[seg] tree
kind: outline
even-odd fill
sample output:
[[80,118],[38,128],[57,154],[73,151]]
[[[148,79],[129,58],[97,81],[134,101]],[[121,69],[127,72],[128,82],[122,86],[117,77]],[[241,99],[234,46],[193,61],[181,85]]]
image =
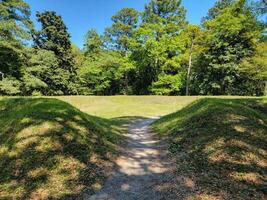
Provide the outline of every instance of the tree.
[[29,5],[22,0],[2,0],[0,3],[0,60],[1,62],[0,71],[4,77],[11,76],[18,78],[22,77],[22,68],[24,63],[23,42],[30,39],[30,33],[32,29],[32,23],[30,20],[30,10]]
[[201,31],[199,26],[195,25],[189,25],[185,31],[185,35],[189,49],[188,69],[187,72],[186,89],[186,96],[188,96],[190,91],[191,74],[192,66],[192,59],[193,55],[195,52],[195,46],[198,45],[201,35]]
[[[135,89],[138,94],[147,94],[153,91],[157,91],[157,93],[172,94],[177,93],[177,86],[178,84],[173,81],[166,85],[171,85],[174,83],[176,86],[170,86],[170,88],[175,88],[175,90],[168,93],[159,91],[159,85],[163,85],[160,82],[167,80],[164,76],[176,76],[171,79],[173,80],[178,78],[177,74],[181,72],[181,57],[185,50],[185,48],[180,39],[180,34],[185,27],[186,23],[185,16],[185,10],[181,4],[181,0],[168,0],[164,1],[158,0],[153,0],[145,6],[145,10],[142,18],[143,22],[139,28],[134,33],[134,39],[131,44],[133,54],[132,52],[131,58],[137,63],[137,79],[135,84]],[[155,82],[160,81],[159,84]]]
[[197,92],[201,94],[212,94],[216,95],[231,94],[239,94],[239,90],[242,94],[242,90],[237,88],[243,88],[242,84],[246,78],[246,77],[240,75],[238,69],[239,64],[243,59],[252,55],[256,44],[263,30],[263,28],[252,11],[247,8],[245,0],[239,0],[224,9],[213,19],[204,21],[205,35],[204,49],[199,59],[195,79],[195,86],[198,87]]
[[[152,0],[145,6],[145,10],[142,18],[144,23],[148,23],[152,24],[152,23],[156,24],[156,23],[164,25],[173,24],[178,25],[176,26],[181,26],[185,25],[185,15],[186,11],[185,11],[184,7],[181,6],[181,0]],[[172,30],[171,26],[169,30],[167,28],[167,31],[173,31]]]
[[265,41],[266,42],[262,42],[257,45],[256,50],[252,56],[246,58],[241,62],[240,67],[239,69],[241,73],[243,73],[247,74],[251,81],[252,79],[256,85],[257,84],[256,90],[253,90],[249,93],[252,95],[263,95],[265,84],[266,86],[267,78],[267,42]]
[[61,95],[66,94],[69,90],[69,85],[70,73],[66,70],[59,67],[59,62],[54,52],[52,51],[41,49],[30,49],[28,53],[29,57],[29,61],[25,73],[23,77],[23,93],[26,95],[30,95],[34,92],[38,92],[44,95]]
[[54,12],[47,11],[43,13],[37,13],[36,15],[38,19],[38,20],[42,25],[42,29],[35,34],[34,39],[35,45],[39,48],[48,50],[53,51],[58,59],[59,63],[59,66],[63,69],[70,71],[68,72],[73,72],[74,70],[74,61],[73,56],[71,52],[71,45],[70,36],[68,32],[67,33],[67,28],[62,19],[61,16],[59,16]]
[[101,50],[97,55],[91,56],[87,56],[82,66],[78,71],[78,76],[80,77],[81,85],[79,93],[85,94],[104,95],[109,95],[120,94],[122,89],[122,82],[121,82],[123,74],[120,68],[122,65],[122,56],[118,52]]
[[130,8],[123,8],[112,17],[112,19],[113,23],[111,27],[107,28],[105,32],[105,37],[107,38],[106,42],[107,46],[109,49],[117,51],[125,57],[124,61],[122,61],[122,65],[120,67],[121,73],[123,73],[123,78],[122,76],[124,86],[122,90],[124,94],[131,94],[132,92],[132,88],[130,85],[132,73],[134,69],[134,66],[130,60],[128,59],[131,53],[130,45],[133,38],[133,34],[136,29],[138,25],[139,19],[139,12],[134,9]]
[[90,29],[87,33],[85,37],[85,41],[84,48],[85,54],[86,56],[91,55],[98,54],[100,52],[103,45],[103,41],[101,37],[96,31],[95,29]]
[[232,5],[236,0],[218,0],[214,3],[216,4],[210,9],[209,8],[208,15],[203,19],[205,20],[209,20],[213,19],[219,15],[224,9]]
[[0,94],[3,95],[18,95],[22,92],[20,91],[21,83],[21,82],[15,78],[10,76],[8,77],[3,78],[0,82]]
[[252,75],[257,79],[261,79],[267,81],[267,41],[263,42],[262,42],[257,45],[255,53],[251,56],[246,58],[242,61],[240,70],[251,74]]
[[[53,91],[59,94],[71,94],[75,91],[71,91],[76,88],[70,87],[75,80],[75,62],[74,57],[72,53],[72,50],[69,33],[67,32],[67,28],[62,19],[61,16],[59,16],[54,12],[47,11],[43,13],[38,12],[36,16],[37,16],[38,20],[42,25],[42,29],[34,34],[35,47],[41,49],[53,52],[57,59],[57,63],[53,67],[55,74],[52,75],[53,79],[51,82],[53,82],[52,87],[52,91]],[[53,88],[56,86],[58,88]]]
[[130,39],[132,38],[133,32],[137,27],[138,23],[139,16],[139,12],[134,9],[130,8],[124,8],[119,11],[119,12],[115,14],[112,18],[113,23],[111,27],[106,29],[105,33],[107,38],[109,42],[108,46],[112,49],[116,50],[120,52],[125,56],[128,52],[129,54]]
[[84,60],[84,56],[83,52],[79,47],[74,44],[72,44],[71,46],[71,50],[74,60],[75,64],[76,68],[75,66],[76,69],[80,68]]

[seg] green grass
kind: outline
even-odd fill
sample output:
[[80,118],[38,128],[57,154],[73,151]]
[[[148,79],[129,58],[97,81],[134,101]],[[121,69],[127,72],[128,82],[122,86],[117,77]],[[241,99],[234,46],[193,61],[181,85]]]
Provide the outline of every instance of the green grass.
[[121,125],[131,118],[123,118],[115,120],[109,120],[89,115],[81,111],[67,103],[56,99],[34,98],[2,98],[0,102],[0,199],[57,199],[76,198],[85,189],[92,191],[101,185],[106,175],[106,170],[110,169],[111,160],[109,161],[111,153],[116,153],[116,147],[121,136]]
[[0,199],[64,199],[68,198],[72,199],[78,197],[85,190],[93,191],[101,186],[107,174],[108,166],[112,164],[110,157],[116,153],[117,147],[126,124],[137,118],[149,116],[156,116],[170,113],[194,101],[197,97],[186,98],[178,97],[125,97],[121,96],[109,97],[67,97],[52,98],[24,97],[0,98]]
[[[205,184],[198,180],[204,186],[204,191],[210,192],[218,190],[219,186],[215,184],[214,188],[209,189],[211,181],[223,185],[231,194],[237,191],[236,187],[231,186],[236,183],[241,184],[241,197],[253,194],[259,198],[266,185],[261,183],[266,180],[263,175],[263,169],[266,165],[266,108],[263,102],[267,103],[266,99],[253,98],[249,99],[231,100],[235,97],[222,97],[230,100],[213,99],[201,100],[203,97],[118,96],[108,97],[79,96],[41,98],[37,97],[0,97],[0,199],[77,199],[85,190],[89,193],[100,188],[112,167],[113,156],[117,153],[122,136],[127,124],[138,118],[153,116],[161,116],[182,110],[163,118],[153,125],[154,129],[162,135],[171,136],[171,150],[177,153],[186,152],[184,160],[190,165],[179,165],[183,171],[197,174],[201,172],[207,173],[207,179],[203,177]],[[211,160],[222,153],[226,160],[218,161]],[[220,166],[227,166],[236,170],[226,169],[220,172]],[[247,161],[237,160],[242,158],[246,155]],[[228,156],[230,151],[234,154]],[[216,179],[222,179],[221,183]],[[197,157],[202,156],[202,160]],[[251,162],[257,163],[252,165]]]
[[150,96],[105,96],[107,97],[99,96],[65,96],[61,97],[56,97],[61,100],[69,103],[83,111],[89,114],[100,117],[109,118],[109,119],[113,118],[129,116],[141,117],[162,116],[176,111],[202,97],[184,97]]
[[193,185],[199,189],[195,198],[204,199],[266,199],[267,183],[267,102],[267,98],[249,99],[209,99],[200,99],[179,111],[164,117],[155,122],[152,127],[161,137],[167,137],[170,144],[170,149],[177,160],[177,171],[183,174],[184,177],[188,177],[193,181]]

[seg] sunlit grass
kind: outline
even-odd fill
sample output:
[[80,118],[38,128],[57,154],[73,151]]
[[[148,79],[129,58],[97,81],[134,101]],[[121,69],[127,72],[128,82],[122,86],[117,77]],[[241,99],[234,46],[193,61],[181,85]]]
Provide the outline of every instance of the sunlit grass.
[[[182,96],[65,96],[61,97],[55,97],[59,99],[67,102],[78,108],[82,111],[88,113],[88,114],[106,118],[112,118],[130,116],[150,117],[153,116],[163,116],[175,112],[179,110],[198,99],[205,98],[204,96],[192,96],[188,97]],[[233,96],[220,96],[211,98],[225,98],[229,99],[234,98],[238,98]],[[249,98],[247,97],[237,97],[240,98]]]
[[67,96],[65,97],[56,97],[59,99],[67,102],[73,105],[83,111],[92,115],[108,118],[112,118],[130,116],[150,117],[153,116],[160,116],[168,114],[178,110],[199,98],[200,97],[175,97],[153,96],[109,96],[105,97],[101,96],[79,96],[81,97],[73,96]]

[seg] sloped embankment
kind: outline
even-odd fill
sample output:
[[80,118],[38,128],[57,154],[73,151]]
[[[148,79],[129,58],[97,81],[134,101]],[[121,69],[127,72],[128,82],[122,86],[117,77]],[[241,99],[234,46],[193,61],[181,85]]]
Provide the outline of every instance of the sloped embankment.
[[56,99],[34,98],[9,98],[0,100],[0,199],[64,199],[68,198],[72,199],[78,197],[86,187],[88,191],[96,189],[101,185],[108,170],[111,166],[111,163],[109,154],[115,151],[120,133],[118,128],[109,121],[99,118],[87,115],[69,104]]
[[216,99],[212,98],[197,101],[177,112],[162,118],[154,123],[152,127],[159,135],[168,137],[170,144],[170,150],[177,159],[177,178],[172,180],[175,182],[166,188],[175,191],[181,198],[181,192],[179,188],[190,191],[190,195],[186,195],[185,199],[266,199],[267,183],[267,112],[266,99]]

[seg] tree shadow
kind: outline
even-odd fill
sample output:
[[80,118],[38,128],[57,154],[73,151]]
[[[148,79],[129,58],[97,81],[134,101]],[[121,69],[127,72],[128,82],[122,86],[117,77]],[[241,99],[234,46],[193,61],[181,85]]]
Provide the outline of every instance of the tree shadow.
[[182,194],[179,197],[187,198],[193,191],[191,185],[185,183],[191,178],[183,176],[179,177],[180,182],[179,187],[175,186],[176,189],[179,188],[179,190],[173,191],[174,165],[174,161],[168,155],[166,143],[163,141],[148,129],[149,124],[153,122],[155,119],[144,118],[135,120],[129,127],[129,130],[124,140],[125,144],[116,162],[114,173],[106,182],[101,190],[100,190],[93,196],[85,194],[83,199],[93,200],[94,199],[121,199],[125,200],[144,199],[151,199],[155,200],[164,199],[177,199],[178,193]]
[[[157,155],[154,150],[161,152],[165,151],[164,141],[156,137],[152,141],[142,136],[147,119],[139,117],[124,117],[108,120],[83,113],[69,104],[56,99],[36,98],[11,98],[0,100],[0,198],[7,199],[81,199],[89,197],[102,188],[106,188],[103,194],[107,193],[115,198],[124,199],[198,199],[202,198],[227,199],[264,199],[266,195],[266,135],[267,131],[266,106],[257,100],[249,99],[233,99],[229,100],[213,99],[205,99],[195,102],[178,112],[162,118],[156,122],[157,130],[170,133],[170,149],[176,158],[176,166],[173,159],[166,159],[169,155],[164,153]],[[126,173],[121,165],[114,161],[114,154],[131,161],[132,165],[125,167],[134,171],[136,166],[141,169],[140,173]],[[121,134],[130,129],[129,124],[141,123],[141,125],[132,133],[143,137],[130,140]],[[141,183],[143,193],[139,193],[135,186]],[[167,168],[165,170],[155,172],[155,168]],[[151,162],[156,167],[151,169]],[[119,180],[115,185],[112,180]],[[124,148],[127,142],[128,150]],[[147,152],[144,156],[141,152]],[[107,176],[111,177],[106,181]],[[172,171],[173,166],[176,170]]]
[[267,106],[258,99],[216,99],[212,98],[200,100],[175,113],[161,119],[156,126],[158,130],[169,132],[170,149],[177,158],[177,171],[182,171],[190,177],[194,177],[196,187],[198,192],[190,198],[233,199],[266,199],[267,181],[266,175],[267,173],[267,111]]
[[125,118],[109,120],[92,116],[82,112],[69,104],[56,99],[38,98],[9,98],[0,100],[0,198],[7,199],[13,198],[18,199],[73,199],[78,197],[85,189],[93,193],[103,182],[113,167],[112,156],[116,153],[118,144],[121,139],[123,130],[122,125],[134,119],[129,117]]

